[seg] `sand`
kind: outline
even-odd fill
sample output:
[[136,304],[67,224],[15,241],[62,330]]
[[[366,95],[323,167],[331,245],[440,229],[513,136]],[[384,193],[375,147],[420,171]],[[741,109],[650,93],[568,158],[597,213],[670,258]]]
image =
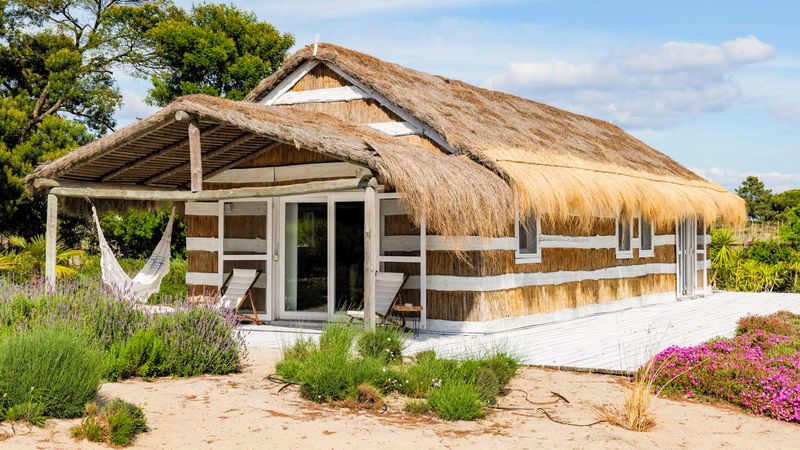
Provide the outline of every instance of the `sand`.
[[[573,427],[552,422],[536,411],[494,411],[484,419],[473,422],[445,422],[431,417],[416,417],[400,412],[367,412],[321,406],[302,400],[294,387],[278,392],[278,386],[266,380],[280,354],[278,350],[250,349],[249,365],[242,373],[228,376],[206,376],[187,379],[132,380],[102,385],[101,396],[120,397],[144,407],[151,430],[139,437],[132,448],[252,449],[259,448],[350,449],[387,447],[392,449],[443,448],[604,448],[720,448],[763,449],[796,448],[800,439],[800,426],[750,415],[731,408],[658,398],[654,411],[655,427],[646,433],[632,432],[603,423],[589,427]],[[623,391],[619,377],[528,368],[523,368],[510,387],[528,392],[530,401],[552,402],[551,390],[563,394],[571,403],[560,402],[544,406],[556,419],[576,423],[589,423],[598,419],[596,405],[622,405]],[[68,430],[80,420],[49,420],[45,429],[17,429],[17,434],[0,442],[2,449],[107,448],[101,445],[72,441]],[[499,405],[537,408],[525,401],[522,392],[514,391],[499,400]],[[1,425],[0,434],[10,431],[7,425]]]

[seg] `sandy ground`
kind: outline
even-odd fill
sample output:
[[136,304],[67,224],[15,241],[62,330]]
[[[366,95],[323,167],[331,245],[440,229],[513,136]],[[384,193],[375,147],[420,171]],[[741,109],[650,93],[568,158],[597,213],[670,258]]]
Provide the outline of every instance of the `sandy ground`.
[[[118,397],[139,404],[144,408],[151,430],[138,438],[133,448],[177,448],[251,449],[262,448],[347,449],[387,447],[395,449],[440,448],[666,448],[757,448],[764,449],[795,448],[800,440],[800,426],[748,415],[729,408],[659,399],[654,410],[656,425],[651,431],[642,433],[627,431],[604,423],[588,427],[574,427],[554,423],[535,411],[496,411],[476,422],[446,422],[428,417],[415,417],[399,412],[353,412],[347,409],[318,406],[302,400],[293,387],[278,393],[278,386],[266,380],[280,354],[277,350],[251,349],[248,368],[242,373],[228,376],[207,376],[188,379],[133,380],[103,385],[101,396]],[[510,387],[527,391],[532,402],[552,401],[551,390],[571,400],[544,406],[557,419],[577,423],[597,421],[596,405],[620,405],[624,394],[619,377],[523,368]],[[18,434],[0,442],[2,449],[105,448],[99,445],[72,441],[67,430],[80,421],[50,420],[45,429],[17,429]],[[503,406],[532,407],[520,392],[512,392],[498,402]],[[0,435],[10,429],[0,426]]]

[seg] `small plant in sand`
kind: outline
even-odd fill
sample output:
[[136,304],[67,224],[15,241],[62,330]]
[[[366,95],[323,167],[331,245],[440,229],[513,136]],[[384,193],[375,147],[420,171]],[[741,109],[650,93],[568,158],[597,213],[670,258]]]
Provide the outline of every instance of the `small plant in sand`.
[[602,418],[609,423],[629,430],[642,432],[651,429],[655,424],[650,411],[657,396],[654,392],[654,384],[660,368],[655,367],[655,359],[651,358],[645,366],[634,374],[632,380],[628,381],[625,387],[624,401],[622,409],[606,407],[600,409]]
[[140,407],[120,399],[115,399],[101,407],[92,402],[85,405],[85,416],[81,424],[71,429],[71,435],[77,440],[85,439],[94,442],[104,442],[119,447],[125,447],[131,445],[138,434],[149,430],[143,412]]
[[403,346],[403,335],[398,329],[386,328],[368,332],[343,324],[330,324],[324,330],[317,344],[310,340],[300,340],[290,347],[284,349],[283,358],[276,366],[277,373],[287,381],[299,384],[301,395],[308,400],[373,410],[384,408],[384,396],[393,392],[417,399],[406,403],[406,410],[414,415],[432,411],[445,420],[473,420],[484,416],[487,409],[503,391],[519,367],[517,360],[503,352],[490,352],[480,357],[462,361],[440,358],[432,351],[422,352],[405,362],[400,353]]

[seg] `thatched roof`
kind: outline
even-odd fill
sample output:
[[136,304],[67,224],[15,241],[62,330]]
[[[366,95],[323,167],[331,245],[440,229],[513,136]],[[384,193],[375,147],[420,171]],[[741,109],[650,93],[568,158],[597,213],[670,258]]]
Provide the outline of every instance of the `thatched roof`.
[[586,216],[608,216],[640,214],[663,223],[697,215],[704,217],[708,223],[716,219],[737,223],[745,218],[744,201],[716,184],[706,180],[612,124],[511,95],[477,87],[463,82],[421,72],[386,62],[365,54],[326,43],[319,46],[317,54],[313,56],[311,46],[303,48],[287,60],[281,69],[258,85],[245,100],[258,101],[284,78],[306,61],[314,59],[334,64],[350,76],[375,91],[439,133],[456,152],[481,162],[509,180],[523,210],[558,218],[571,214]]
[[[33,171],[25,180],[30,189],[37,178],[77,181],[100,181],[120,168],[158,153],[161,148],[173,149],[152,159],[148,163],[115,177],[113,181],[125,184],[141,184],[154,175],[186,164],[189,158],[186,144],[179,145],[186,137],[186,123],[176,122],[175,112],[184,111],[198,118],[202,132],[216,127],[217,142],[203,137],[203,171],[207,174],[275,142],[281,142],[368,167],[383,181],[403,192],[416,217],[426,216],[432,229],[451,230],[461,233],[500,234],[513,216],[511,191],[505,181],[489,170],[466,157],[447,155],[411,145],[371,129],[347,123],[326,114],[258,105],[253,103],[232,101],[204,95],[192,95],[178,99],[152,116],[99,139]],[[159,182],[157,186],[179,188],[189,183],[189,172],[187,168]],[[218,148],[248,133],[254,136],[243,148],[238,147],[208,159]],[[473,218],[481,211],[481,220]]]
[[[585,218],[642,215],[660,223],[673,223],[677,219],[700,216],[708,223],[718,219],[736,223],[746,217],[743,201],[609,123],[554,108],[543,104],[394,65],[363,54],[329,44],[321,44],[316,56],[306,47],[288,59],[282,68],[261,83],[242,103],[201,95],[182,97],[150,117],[104,137],[34,171],[26,180],[30,188],[36,178],[157,186],[175,189],[185,188],[189,181],[187,124],[174,120],[176,111],[186,111],[199,119],[203,143],[204,177],[235,164],[279,142],[366,166],[382,181],[404,195],[406,205],[417,220],[424,216],[433,234],[498,236],[507,234],[516,214],[516,202],[523,213],[535,213],[553,222],[574,215]],[[328,62],[392,102],[442,136],[456,153],[452,155],[412,145],[402,138],[397,138],[323,114],[278,106],[265,106],[254,103],[305,61],[312,59]]]

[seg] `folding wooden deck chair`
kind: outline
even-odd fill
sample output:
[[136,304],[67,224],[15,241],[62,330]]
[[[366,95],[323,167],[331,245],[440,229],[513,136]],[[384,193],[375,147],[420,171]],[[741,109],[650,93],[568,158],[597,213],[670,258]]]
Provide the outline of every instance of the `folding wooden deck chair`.
[[[253,288],[258,278],[262,272],[256,269],[234,269],[223,284],[221,291],[222,295],[216,303],[215,308],[233,310],[237,318],[247,320],[259,325],[263,323],[259,319],[252,293]],[[242,305],[247,298],[252,311],[252,316],[239,313],[239,311]]]
[[[393,307],[399,296],[400,291],[407,281],[409,277],[407,274],[390,272],[377,272],[375,276],[375,314],[384,322],[388,321]],[[364,320],[364,310],[347,310],[346,315],[350,317],[350,322],[357,320]]]

